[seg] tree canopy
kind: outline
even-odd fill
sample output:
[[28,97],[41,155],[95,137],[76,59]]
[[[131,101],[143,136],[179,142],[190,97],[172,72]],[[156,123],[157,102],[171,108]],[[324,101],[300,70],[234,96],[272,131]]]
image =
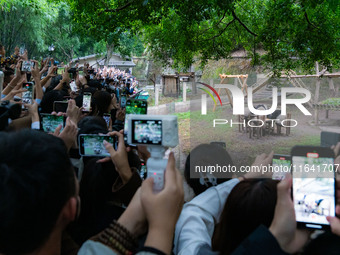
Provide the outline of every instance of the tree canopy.
[[[329,68],[338,68],[340,64],[340,3],[336,0],[231,0],[224,1],[216,0],[100,0],[96,1],[80,0],[63,0],[56,1],[38,0],[12,1],[0,0],[0,4],[5,8],[10,9],[8,2],[16,2],[36,7],[36,11],[25,14],[25,26],[35,22],[49,30],[46,37],[39,35],[39,31],[34,31],[34,38],[41,38],[45,40],[37,40],[36,44],[46,41],[45,45],[50,40],[60,40],[60,50],[65,49],[65,54],[78,53],[81,49],[86,51],[87,42],[91,41],[91,50],[97,43],[97,49],[121,51],[127,56],[136,52],[140,55],[144,49],[140,42],[142,40],[149,53],[155,58],[180,69],[188,68],[194,61],[200,61],[203,67],[209,59],[228,58],[235,49],[245,49],[254,64],[262,64],[275,71],[301,68],[306,71],[311,71],[314,67],[316,61]],[[44,10],[46,6],[56,6],[52,9]],[[19,36],[14,33],[12,37]],[[75,33],[79,38],[74,38]]]

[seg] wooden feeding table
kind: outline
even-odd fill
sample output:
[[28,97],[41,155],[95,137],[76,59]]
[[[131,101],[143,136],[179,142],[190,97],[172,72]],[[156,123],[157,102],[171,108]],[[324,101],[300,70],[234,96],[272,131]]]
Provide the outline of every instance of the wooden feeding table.
[[329,113],[329,111],[340,111],[340,98],[330,98],[328,99],[323,101],[316,104],[313,104],[313,108],[319,110],[326,110],[326,119],[328,119]]

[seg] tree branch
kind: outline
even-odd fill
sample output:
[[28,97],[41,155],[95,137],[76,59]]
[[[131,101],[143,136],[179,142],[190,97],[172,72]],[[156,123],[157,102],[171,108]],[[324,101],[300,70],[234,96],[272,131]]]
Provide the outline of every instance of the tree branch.
[[221,18],[218,22],[218,23],[211,27],[209,27],[203,30],[200,34],[203,34],[214,27],[217,26],[222,22],[226,15],[227,11],[228,10],[226,10]]
[[112,12],[110,13],[114,12],[117,12],[122,10],[130,6],[133,2],[133,0],[129,2],[124,5],[119,7],[115,9],[106,9],[105,12]]
[[226,25],[218,34],[210,38],[202,40],[204,41],[211,40],[216,38],[222,35],[226,30],[235,20],[234,18],[233,20],[232,20],[228,23]]
[[313,24],[310,20],[306,11],[305,10],[304,15],[306,20],[308,24],[316,29],[318,29],[318,27]]
[[247,32],[248,32],[254,36],[259,36],[253,32],[236,16],[234,9],[232,12],[232,17],[233,15],[234,19],[238,21],[241,26],[245,28]]

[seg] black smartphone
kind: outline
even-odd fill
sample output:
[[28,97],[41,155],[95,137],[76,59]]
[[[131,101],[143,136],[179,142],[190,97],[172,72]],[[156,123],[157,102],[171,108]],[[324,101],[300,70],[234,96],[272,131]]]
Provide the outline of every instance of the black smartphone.
[[334,145],[335,146],[339,141],[340,143],[340,133],[336,133],[332,132],[322,131],[321,134],[321,146],[330,147]]
[[34,67],[35,63],[36,62],[30,61],[23,61],[21,65],[21,71],[24,72],[31,72]]
[[26,91],[22,93],[22,100],[23,106],[22,104],[22,109],[26,109],[24,105],[25,104],[33,104],[34,96],[34,83],[32,82],[26,82],[28,83],[23,83],[23,84],[22,88],[26,90]]
[[293,177],[292,193],[297,224],[300,227],[315,229],[329,229],[330,226],[325,216],[335,216],[336,196],[336,188],[335,171],[337,166],[334,165],[334,151],[326,147],[302,146],[296,146],[291,150],[292,162],[292,179]]
[[83,105],[82,103],[83,111],[86,112],[90,112],[91,102],[91,98],[92,94],[90,93],[84,93],[83,96]]
[[42,129],[46,132],[50,133],[50,132],[54,133],[56,128],[60,125],[62,126],[61,132],[64,127],[64,116],[59,116],[48,114],[41,114],[41,121]]
[[66,101],[55,101],[54,104],[53,110],[58,113],[59,112],[61,112],[66,113],[67,111],[68,106],[68,102]]
[[111,115],[111,114],[106,113],[104,114],[103,115],[103,119],[104,119],[106,123],[108,128],[110,127]]
[[105,147],[103,143],[104,140],[108,142],[113,145],[115,149],[117,149],[118,143],[117,136],[113,137],[106,135],[87,134],[83,134],[79,136],[79,149],[80,155],[85,156],[104,157],[108,157],[110,156],[109,152],[105,149]]
[[275,180],[282,180],[284,179],[286,174],[291,172],[291,156],[289,155],[274,154],[273,157],[272,162],[273,172],[272,179]]
[[[124,131],[124,140],[126,144],[127,142],[128,124],[128,115],[131,114],[147,114],[147,102],[146,100],[134,99],[129,99],[128,101],[127,99],[125,110],[126,118],[125,116]],[[136,146],[130,145],[131,146],[135,147]]]

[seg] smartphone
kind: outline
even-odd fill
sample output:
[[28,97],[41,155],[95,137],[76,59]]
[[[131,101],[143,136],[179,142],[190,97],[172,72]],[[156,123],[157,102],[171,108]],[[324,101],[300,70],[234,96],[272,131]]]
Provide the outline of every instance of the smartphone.
[[120,106],[121,108],[125,108],[126,106],[127,99],[125,95],[122,95],[120,99]]
[[82,103],[83,111],[86,112],[90,112],[91,102],[91,98],[92,94],[90,93],[84,93],[83,96],[83,105]]
[[109,152],[105,149],[103,142],[105,140],[114,146],[115,149],[117,149],[118,142],[117,141],[117,137],[113,137],[106,135],[87,134],[83,134],[79,136],[79,145],[80,155],[85,156],[105,157],[109,157],[110,156]]
[[64,126],[64,116],[59,116],[48,114],[41,114],[41,121],[42,129],[46,132],[50,133],[50,132],[54,133],[56,128],[60,125],[62,126],[61,132]]
[[64,70],[64,68],[58,68],[57,70],[57,74],[60,75],[62,75]]
[[25,51],[25,48],[24,47],[20,47],[19,54],[20,56],[24,55]]
[[131,100],[127,100],[126,105],[126,114],[124,126],[124,140],[127,145],[128,122],[128,114],[147,114],[147,101],[145,100],[133,99],[129,99]]
[[335,147],[337,143],[340,142],[340,133],[336,133],[332,132],[322,131],[321,134],[321,146],[330,147],[334,145]]
[[288,172],[289,173],[290,173],[291,167],[291,156],[287,155],[275,154],[273,156],[272,162],[273,172],[272,179],[275,180],[283,180]]
[[68,102],[66,101],[55,101],[54,104],[53,110],[58,113],[59,112],[61,112],[66,113],[67,111],[68,106]]
[[[126,114],[147,114],[147,101],[145,100],[134,99],[130,99],[126,101],[125,105],[126,110]],[[122,98],[124,98],[123,96]],[[126,96],[125,99],[126,100]],[[121,101],[122,103],[122,100]]]
[[31,72],[34,67],[35,63],[31,61],[23,61],[21,67],[21,71],[24,72]]
[[141,160],[141,167],[139,173],[142,180],[146,179],[147,177],[147,170],[145,162]]
[[106,113],[103,115],[103,119],[104,119],[106,123],[108,128],[110,127],[111,115],[111,114]]
[[291,150],[292,162],[292,174],[293,180],[292,189],[292,193],[297,224],[300,227],[315,229],[329,229],[330,226],[325,216],[335,216],[336,196],[336,188],[334,158],[334,152],[329,148],[324,147],[302,146],[296,146]]
[[23,83],[23,87],[21,88],[28,90],[22,93],[22,100],[23,106],[22,104],[22,109],[26,109],[25,108],[24,104],[33,104],[34,96],[34,83],[32,82],[26,82],[28,83]]
[[78,90],[78,88],[74,80],[72,82],[71,80],[70,87],[73,92],[77,92]]

